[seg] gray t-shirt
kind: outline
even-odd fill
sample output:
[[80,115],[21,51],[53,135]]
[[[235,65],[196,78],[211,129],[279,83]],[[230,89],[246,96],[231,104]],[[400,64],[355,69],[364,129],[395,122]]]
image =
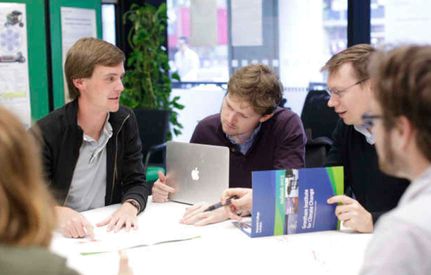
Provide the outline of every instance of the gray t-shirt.
[[397,208],[389,212],[378,221],[373,237],[367,249],[362,269],[360,274],[363,275],[401,274],[405,275],[422,274],[431,274],[431,196],[431,166],[418,178],[412,182],[405,192],[401,199]]
[[71,184],[67,198],[64,205],[73,209],[79,212],[101,207],[105,206],[106,184],[106,146],[113,132],[112,127],[109,122],[109,113],[100,137],[97,141],[83,133],[83,142],[81,146],[77,163],[73,175]]

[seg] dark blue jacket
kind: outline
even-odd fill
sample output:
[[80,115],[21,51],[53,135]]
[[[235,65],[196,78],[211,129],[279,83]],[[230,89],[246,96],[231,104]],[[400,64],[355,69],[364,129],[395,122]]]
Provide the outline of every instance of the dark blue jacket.
[[333,135],[334,143],[328,154],[327,166],[344,166],[344,171],[345,191],[347,195],[352,196],[372,215],[374,223],[383,214],[396,207],[400,198],[408,186],[408,180],[397,178],[386,175],[379,170],[377,153],[374,145],[368,143],[364,135],[355,130],[353,126],[346,125],[340,120],[338,123]]
[[[106,145],[107,155],[107,175],[105,205],[120,203],[128,199],[133,199],[139,202],[142,212],[146,205],[150,189],[145,180],[145,175],[142,160],[141,142],[139,136],[136,119],[132,110],[121,106],[118,112],[110,113],[109,121],[113,129],[113,134]],[[79,152],[83,139],[83,132],[77,123],[78,102],[75,100],[52,112],[38,122],[32,130],[41,142],[44,173],[48,183],[59,204],[63,205],[66,200],[70,187],[75,167],[79,156]]]

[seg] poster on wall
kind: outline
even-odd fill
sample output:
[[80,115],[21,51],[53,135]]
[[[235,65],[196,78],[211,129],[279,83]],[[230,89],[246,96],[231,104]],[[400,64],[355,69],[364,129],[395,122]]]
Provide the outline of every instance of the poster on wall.
[[29,79],[27,41],[27,32],[26,9],[25,4],[13,3],[0,3],[0,105],[4,106],[16,114],[27,127],[31,127],[31,111],[30,102]]
[[[96,11],[93,9],[77,8],[65,7],[61,7],[61,17],[62,39],[62,50],[63,66],[66,59],[67,52],[78,39],[85,37],[93,37],[97,38]],[[69,101],[67,85],[67,81],[64,81],[65,103]]]

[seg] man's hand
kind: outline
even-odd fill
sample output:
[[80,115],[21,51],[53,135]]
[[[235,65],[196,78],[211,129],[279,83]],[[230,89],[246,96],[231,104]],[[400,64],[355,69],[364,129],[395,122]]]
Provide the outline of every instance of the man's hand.
[[335,213],[338,219],[342,222],[344,226],[359,232],[366,233],[371,233],[373,230],[373,223],[371,214],[366,210],[355,200],[347,196],[343,195],[335,196],[328,199],[328,204],[341,203],[341,205],[338,205],[335,210]]
[[158,174],[159,179],[154,183],[152,190],[152,201],[155,202],[160,203],[167,202],[169,193],[171,193],[175,192],[175,189],[171,187],[166,184],[166,177],[163,173],[159,171]]
[[216,223],[223,221],[228,219],[227,213],[225,212],[223,208],[219,208],[212,211],[203,212],[208,208],[210,204],[204,203],[200,203],[186,209],[186,211],[183,217],[180,222],[186,224],[200,226]]
[[93,227],[85,217],[76,211],[70,208],[66,207],[56,206],[55,209],[58,221],[58,225],[61,232],[65,237],[74,238],[79,238],[88,237],[94,239]]
[[122,228],[125,227],[127,232],[132,228],[136,230],[138,228],[137,215],[138,211],[136,207],[131,204],[125,201],[120,208],[116,211],[109,217],[102,221],[96,224],[99,227],[107,225],[107,230],[108,232],[112,231],[117,232]]
[[[232,188],[224,191],[221,200],[222,203],[225,204],[227,199],[231,198],[231,205],[225,206],[225,210],[229,218],[236,220],[240,220],[242,216],[238,213],[244,214],[242,213],[250,213],[252,206],[252,189],[246,188]],[[235,195],[238,199],[232,199]]]

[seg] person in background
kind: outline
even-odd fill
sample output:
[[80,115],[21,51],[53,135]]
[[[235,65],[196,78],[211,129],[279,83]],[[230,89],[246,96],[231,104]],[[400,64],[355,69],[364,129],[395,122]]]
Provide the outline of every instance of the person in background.
[[376,147],[379,157],[379,167],[386,173],[391,175],[408,178],[411,182],[402,197],[397,207],[382,217],[378,222],[371,241],[366,251],[361,275],[386,274],[431,274],[431,214],[429,210],[431,206],[431,93],[431,47],[411,45],[376,53],[371,62],[370,71],[373,77],[373,95],[370,112],[363,116],[364,121],[371,129],[376,141]]
[[65,63],[65,74],[71,102],[49,114],[37,122],[34,128],[40,130],[40,138],[45,177],[51,190],[57,199],[56,213],[59,218],[59,226],[63,234],[68,237],[78,238],[93,235],[93,225],[79,212],[118,203],[122,204],[118,210],[96,225],[101,226],[107,225],[107,231],[117,231],[124,227],[128,230],[137,227],[137,215],[144,210],[150,190],[145,181],[145,175],[142,160],[141,144],[136,121],[133,111],[119,105],[120,96],[124,88],[122,81],[124,74],[124,54],[119,48],[105,41],[93,38],[81,38],[68,51]]
[[328,102],[328,106],[334,109],[341,118],[337,125],[333,135],[334,142],[328,154],[326,166],[344,166],[345,195],[335,196],[328,199],[328,204],[338,203],[335,212],[339,220],[347,227],[359,232],[372,232],[375,223],[381,215],[395,207],[407,186],[408,180],[388,176],[378,169],[377,155],[375,147],[375,140],[369,129],[362,124],[361,115],[368,110],[372,94],[369,74],[367,69],[372,53],[376,51],[372,46],[364,44],[358,44],[336,54],[329,59],[321,70],[328,71],[328,90],[331,96]]
[[188,38],[183,36],[178,38],[178,50],[175,54],[174,57],[175,64],[175,68],[180,77],[181,81],[198,81],[198,72],[200,65],[199,57],[197,53],[190,48],[188,44]]
[[[230,149],[229,187],[236,187],[251,188],[251,171],[262,170],[296,168],[304,167],[305,147],[306,140],[303,127],[300,118],[290,110],[277,106],[282,98],[282,85],[273,71],[264,65],[255,64],[238,69],[228,82],[228,91],[223,101],[220,113],[208,117],[200,121],[196,127],[190,142],[210,145],[225,146]],[[197,204],[187,210],[183,217],[182,222],[186,224],[204,225],[226,220],[228,216],[222,208],[212,211],[204,211],[209,204]],[[166,184],[166,177],[159,173],[159,180],[153,185],[153,202],[167,202],[169,193],[176,191]]]
[[0,273],[17,275],[24,274],[79,274],[67,267],[65,259],[50,252],[49,247],[56,222],[55,221],[54,202],[47,189],[43,180],[41,164],[37,154],[36,144],[19,120],[7,110],[0,106]]

